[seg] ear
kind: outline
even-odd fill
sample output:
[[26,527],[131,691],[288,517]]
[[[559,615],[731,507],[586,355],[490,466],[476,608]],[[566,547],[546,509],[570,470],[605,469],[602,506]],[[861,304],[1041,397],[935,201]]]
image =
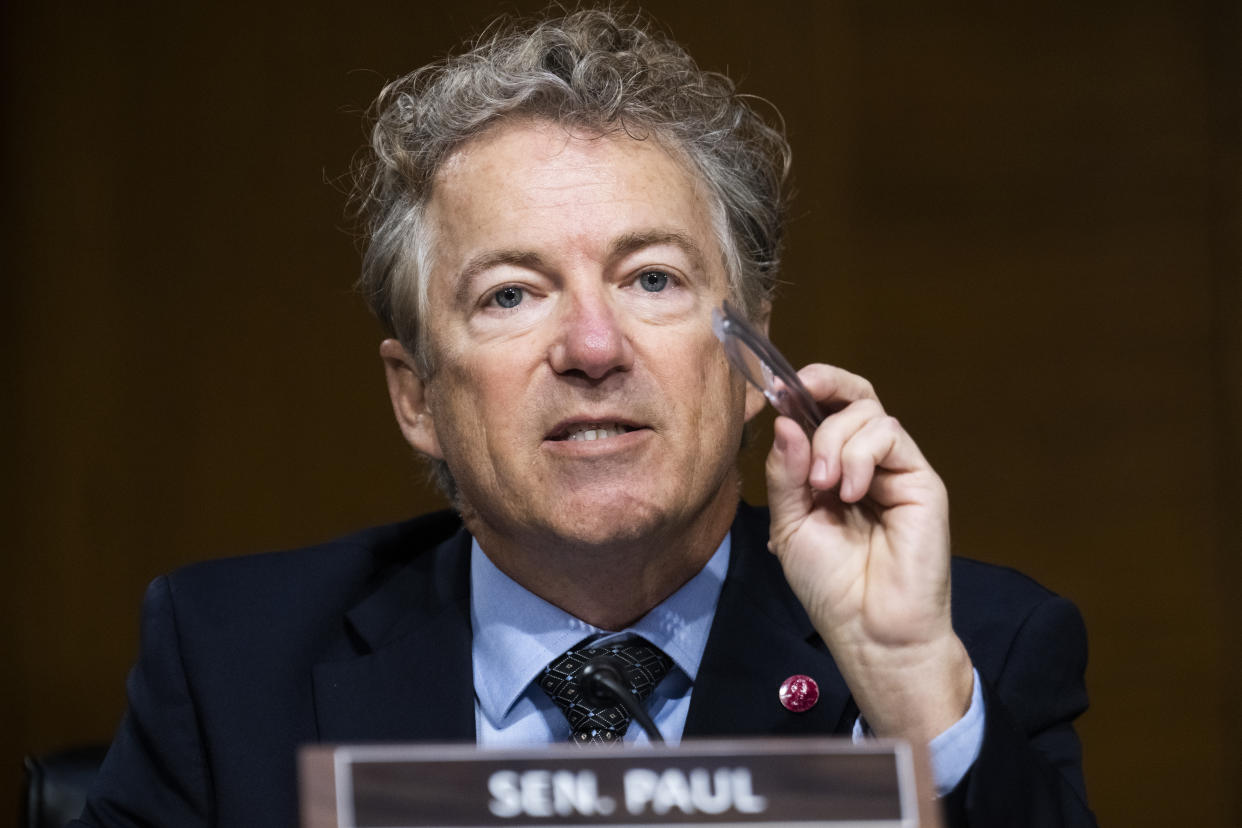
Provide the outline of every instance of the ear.
[[[767,400],[762,391],[749,382],[746,382],[745,415],[745,422],[749,422],[766,406]],[[759,310],[758,318],[751,320],[755,326],[766,336],[768,336],[771,311],[771,302],[764,301]]]
[[380,355],[384,364],[390,398],[397,422],[406,441],[419,452],[437,459],[443,459],[435,429],[433,418],[426,401],[426,386],[417,369],[415,360],[396,339],[386,339],[380,345]]
[[750,422],[764,407],[767,402],[766,398],[760,390],[747,381],[746,386],[745,417],[745,422]]

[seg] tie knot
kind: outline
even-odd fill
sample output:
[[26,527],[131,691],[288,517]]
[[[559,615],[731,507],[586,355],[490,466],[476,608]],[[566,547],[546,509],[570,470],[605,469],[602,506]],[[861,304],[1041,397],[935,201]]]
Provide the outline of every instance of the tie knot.
[[602,644],[594,643],[592,638],[587,638],[551,662],[539,677],[539,685],[553,700],[565,715],[572,729],[571,741],[581,745],[596,743],[618,743],[624,735],[630,722],[630,716],[623,706],[607,702],[599,703],[584,690],[581,681],[583,669],[589,664],[610,663],[621,675],[623,681],[640,702],[647,698],[672,667],[672,660],[658,648],[639,636]]

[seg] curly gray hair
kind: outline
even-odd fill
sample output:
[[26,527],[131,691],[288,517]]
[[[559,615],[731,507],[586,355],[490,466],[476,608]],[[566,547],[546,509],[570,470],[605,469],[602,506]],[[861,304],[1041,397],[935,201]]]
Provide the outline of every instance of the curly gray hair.
[[715,198],[714,213],[733,297],[753,317],[774,291],[787,201],[782,191],[791,155],[782,132],[766,124],[724,74],[702,71],[685,51],[638,15],[625,20],[606,10],[581,10],[556,19],[529,21],[500,19],[464,53],[434,62],[386,85],[374,103],[371,151],[358,168],[356,200],[365,221],[368,241],[358,285],[380,322],[431,372],[419,322],[426,313],[426,279],[434,240],[424,216],[437,170],[457,147],[507,117],[533,117],[602,133],[623,130],[633,135],[648,131],[696,170]]
[[[528,21],[503,18],[487,29],[466,52],[432,63],[386,85],[373,105],[371,147],[356,168],[356,202],[368,239],[358,286],[378,318],[414,357],[424,379],[432,375],[435,363],[425,340],[426,297],[434,240],[425,212],[438,169],[456,148],[506,118],[535,118],[603,134],[622,131],[634,137],[651,137],[698,174],[713,197],[712,213],[732,296],[749,316],[756,318],[774,293],[787,203],[783,190],[791,155],[782,131],[765,122],[727,76],[701,70],[685,50],[639,14],[623,17],[607,9],[578,10],[557,18]],[[432,473],[451,499],[456,491],[442,463],[434,463]]]

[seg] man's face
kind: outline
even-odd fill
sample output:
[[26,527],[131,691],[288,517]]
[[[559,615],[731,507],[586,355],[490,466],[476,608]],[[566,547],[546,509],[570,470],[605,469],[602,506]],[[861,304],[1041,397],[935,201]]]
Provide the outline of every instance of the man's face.
[[[560,126],[534,120],[501,127],[461,147],[440,169],[428,211],[434,242],[425,321],[435,372],[416,386],[414,406],[424,417],[405,432],[417,449],[446,461],[460,489],[464,513],[504,537],[532,542],[551,537],[572,543],[603,544],[632,540],[690,525],[705,510],[737,498],[735,461],[749,397],[710,330],[710,311],[726,297],[726,278],[704,188],[653,139],[571,134]],[[750,394],[750,415],[763,403]]]

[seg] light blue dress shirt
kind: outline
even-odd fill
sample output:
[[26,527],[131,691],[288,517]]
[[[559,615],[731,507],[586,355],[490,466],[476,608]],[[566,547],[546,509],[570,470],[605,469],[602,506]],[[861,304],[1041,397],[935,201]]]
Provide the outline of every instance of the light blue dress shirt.
[[[509,747],[568,741],[571,729],[563,713],[534,681],[548,663],[590,635],[604,634],[599,642],[639,634],[668,655],[675,665],[645,703],[648,711],[667,744],[680,743],[693,689],[727,569],[732,545],[729,534],[698,574],[629,628],[613,632],[598,629],[534,595],[498,569],[474,540],[471,551],[471,607],[473,671],[477,743],[483,748]],[[929,745],[934,782],[940,794],[949,791],[961,780],[978,754],[983,735],[983,702],[976,672],[970,711]],[[630,727],[623,741],[643,745],[649,741],[641,727]],[[854,728],[854,741],[865,738],[859,721]]]

